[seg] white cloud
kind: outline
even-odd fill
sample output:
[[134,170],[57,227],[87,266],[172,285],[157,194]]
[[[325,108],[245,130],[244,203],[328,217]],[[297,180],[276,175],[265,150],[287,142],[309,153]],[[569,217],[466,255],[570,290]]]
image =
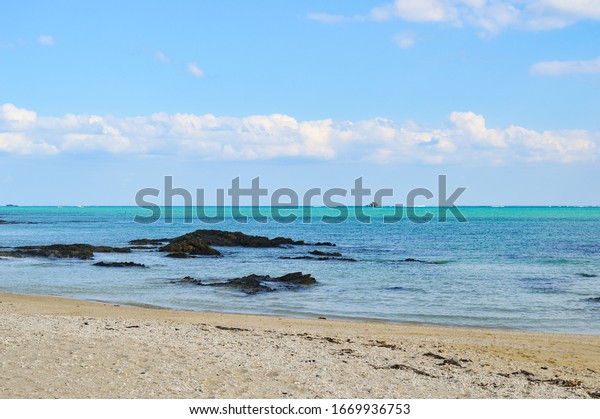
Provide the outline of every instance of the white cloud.
[[497,148],[502,148],[507,147],[505,136],[503,130],[487,129],[484,117],[471,112],[452,112],[449,119],[453,123],[455,128],[453,136],[459,141],[466,139],[468,143]]
[[416,42],[416,38],[414,34],[410,33],[397,33],[393,38],[394,41],[397,46],[403,49],[407,49],[412,47],[414,46]]
[[600,19],[600,2],[596,0],[539,0],[532,3],[537,7],[543,8],[570,15],[581,18],[592,19]]
[[530,70],[532,74],[541,75],[557,75],[578,73],[583,74],[600,74],[600,56],[598,58],[590,60],[568,61],[549,61],[536,63],[532,65]]
[[581,130],[540,132],[519,126],[500,128],[488,128],[484,116],[471,112],[452,112],[445,128],[421,127],[414,123],[400,123],[384,118],[354,121],[336,121],[331,119],[300,121],[288,115],[279,114],[238,117],[221,117],[213,115],[173,114],[160,113],[136,117],[123,117],[69,114],[58,117],[39,116],[35,112],[8,104],[0,106],[0,153],[25,154],[92,153],[180,155],[207,160],[254,160],[293,157],[317,160],[339,159],[349,161],[399,162],[436,164],[446,162],[458,163],[476,161],[483,165],[522,162],[571,162],[597,159],[600,155],[600,134]]
[[170,60],[166,55],[165,53],[161,51],[157,51],[154,55],[154,59],[161,62],[165,63],[169,63],[170,61]]
[[600,20],[600,1],[596,0],[397,0],[376,6],[361,16],[348,17],[336,14],[320,13],[309,14],[309,18],[326,23],[335,23],[346,20],[358,21],[363,20],[384,21],[394,19],[413,22],[444,23],[456,27],[468,25],[482,29],[483,34],[494,34],[506,28],[512,28],[530,30],[544,30],[562,28],[581,20]]
[[38,37],[38,42],[40,45],[47,46],[53,46],[54,44],[54,40],[52,36],[46,35],[42,35]]
[[188,63],[186,69],[187,67],[187,72],[196,77],[204,77],[205,75],[204,71],[194,63]]
[[371,10],[371,17],[375,20],[388,20],[394,18],[398,18],[409,21],[422,22],[438,22],[450,20],[452,16],[453,12],[451,5],[442,0],[397,0],[393,3],[387,4],[375,8]]
[[0,132],[0,153],[23,154],[57,154],[58,150],[54,145],[51,145],[44,142],[36,142],[30,139],[26,134],[17,132],[15,133],[11,132],[7,133]]
[[3,128],[10,130],[16,130],[25,129],[34,124],[37,118],[37,114],[34,112],[26,109],[18,108],[12,104],[8,103],[0,106],[0,133]]
[[310,13],[307,15],[307,19],[317,21],[323,23],[330,24],[339,23],[343,21],[348,20],[348,18],[342,15],[336,15],[325,13]]

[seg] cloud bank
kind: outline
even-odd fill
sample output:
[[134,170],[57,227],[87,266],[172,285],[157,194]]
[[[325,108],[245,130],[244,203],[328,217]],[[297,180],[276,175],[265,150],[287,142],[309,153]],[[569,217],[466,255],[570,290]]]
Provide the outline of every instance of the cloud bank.
[[335,121],[331,119],[300,121],[290,116],[278,114],[241,117],[219,117],[214,115],[176,114],[158,113],[146,116],[126,117],[69,114],[58,117],[37,115],[35,111],[19,108],[12,104],[5,104],[0,107],[0,154],[19,155],[45,155],[98,153],[182,156],[204,160],[262,160],[293,157],[316,160],[366,161],[380,163],[406,162],[435,164],[444,163],[508,164],[518,162],[555,162],[566,163],[598,159],[600,152],[600,133],[578,130],[541,132],[514,125],[503,128],[489,128],[483,116],[470,112],[452,112],[443,128],[426,128],[411,122],[402,124],[388,119],[379,118],[359,121]]
[[412,22],[433,23],[445,23],[458,27],[467,25],[480,28],[487,33],[495,33],[509,27],[530,30],[543,30],[563,28],[582,20],[600,20],[600,2],[593,0],[397,0],[378,6],[361,16],[345,16],[320,12],[308,14],[309,19],[331,24],[347,21],[360,21],[364,20],[381,21],[396,19]]
[[530,70],[532,74],[541,75],[550,75],[548,76],[567,74],[600,74],[600,57],[590,60],[560,61],[552,61],[540,62],[533,65]]

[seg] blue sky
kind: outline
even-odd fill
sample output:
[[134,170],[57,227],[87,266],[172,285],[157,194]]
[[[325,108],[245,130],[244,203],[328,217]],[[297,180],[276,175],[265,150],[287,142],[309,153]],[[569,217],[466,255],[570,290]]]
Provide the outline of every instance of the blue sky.
[[161,186],[163,175],[174,175],[177,186],[210,189],[229,186],[232,178],[240,176],[247,186],[256,175],[270,188],[289,186],[302,191],[312,187],[349,187],[359,175],[371,188],[394,188],[400,198],[411,188],[435,185],[437,174],[448,173],[450,185],[468,187],[459,204],[600,205],[599,174],[600,130],[600,1],[588,0],[445,0],[252,2],[222,1],[104,1],[100,2],[38,1],[6,2],[0,14],[0,204],[131,204],[138,188]]

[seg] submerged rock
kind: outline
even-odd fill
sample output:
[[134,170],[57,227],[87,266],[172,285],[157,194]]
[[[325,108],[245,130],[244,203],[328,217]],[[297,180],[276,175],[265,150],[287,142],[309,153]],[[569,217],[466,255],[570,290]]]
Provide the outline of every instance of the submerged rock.
[[446,264],[449,262],[447,261],[431,261],[423,260],[412,258],[407,258],[402,261],[403,262],[407,262],[412,263],[410,262],[416,263],[431,264],[438,265],[442,264]]
[[402,261],[406,262],[410,262],[421,263],[430,264],[433,262],[411,258],[407,258]]
[[25,224],[39,224],[36,222],[28,222],[12,221],[8,221],[1,219],[0,220],[0,225],[6,225]]
[[[205,283],[200,280],[195,279],[191,277],[187,277],[182,280],[171,281],[177,283],[184,283],[202,286],[218,287],[235,288],[247,294],[255,294],[261,292],[272,292],[282,287],[287,289],[296,288],[307,285],[311,285],[316,283],[316,279],[309,274],[304,274],[301,272],[294,272],[278,277],[272,277],[268,275],[259,275],[253,274],[246,276],[237,278],[233,278],[223,282]],[[269,284],[278,284],[272,286]]]
[[343,255],[339,252],[325,252],[317,250],[313,250],[315,251],[311,251],[308,253],[317,256],[337,257],[341,257]]
[[253,274],[245,277],[231,279],[226,282],[220,283],[205,284],[206,286],[235,288],[239,290],[248,294],[255,294],[259,292],[271,292],[275,290],[268,286],[264,285],[261,281],[263,281],[270,276],[262,276]]
[[131,253],[131,249],[129,248],[118,248],[107,246],[92,246],[92,248],[93,252],[98,253]]
[[325,246],[336,247],[336,244],[329,242],[318,242],[313,245],[318,246]]
[[192,258],[194,257],[189,254],[184,252],[177,252],[173,253],[170,253],[166,255],[166,257],[182,259],[188,258]]
[[295,257],[287,256],[283,256],[278,259],[291,260],[303,260],[326,261],[338,261],[357,262],[357,260],[353,258],[335,257],[325,257],[303,256],[293,256]]
[[148,267],[146,265],[132,262],[106,262],[102,261],[100,262],[92,264],[95,266],[102,267],[115,267],[119,268],[124,267],[137,267],[144,268]]
[[73,258],[85,260],[93,259],[94,252],[103,253],[129,253],[132,251],[128,248],[118,248],[107,246],[95,246],[87,244],[51,244],[53,245],[30,246],[24,246],[16,247],[14,250],[3,252],[3,256],[22,257],[36,257],[59,258]]
[[185,276],[184,278],[174,280],[170,281],[170,282],[174,284],[181,283],[188,284],[197,285],[201,286],[204,285],[201,280],[193,278],[194,277],[189,276]]
[[600,303],[600,297],[592,297],[584,299],[584,301],[591,302],[593,302]]

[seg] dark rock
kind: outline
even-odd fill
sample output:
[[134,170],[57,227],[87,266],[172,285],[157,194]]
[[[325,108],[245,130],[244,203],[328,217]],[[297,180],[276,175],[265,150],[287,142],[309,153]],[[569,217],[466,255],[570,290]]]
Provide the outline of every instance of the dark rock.
[[591,302],[595,302],[600,303],[600,297],[590,297],[592,298],[588,298],[584,299],[584,301]]
[[39,246],[22,246],[15,249],[14,253],[24,256],[59,258],[76,258],[84,260],[91,259],[93,258],[93,246],[86,244],[53,244],[55,245]]
[[259,292],[270,292],[274,291],[272,288],[262,284],[261,281],[266,280],[270,276],[261,276],[252,274],[244,277],[231,279],[226,282],[218,283],[206,284],[207,286],[235,288],[240,290],[248,294],[255,294]]
[[92,246],[92,248],[93,252],[98,253],[131,253],[131,249],[129,248],[118,248],[106,246]]
[[324,257],[302,256],[297,256],[293,257],[289,256],[281,256],[283,257],[279,257],[279,259],[290,260],[303,260],[326,261],[338,261],[357,262],[357,260],[352,258],[329,257]]
[[421,263],[430,264],[433,262],[411,258],[407,258],[403,260],[405,261],[403,262],[410,262]]
[[[192,236],[202,241],[211,246],[230,246],[253,247],[280,247],[284,245],[304,245],[304,241],[295,241],[291,239],[282,237],[278,237],[271,239],[261,236],[255,236],[249,235],[239,232],[232,232],[216,230],[198,230],[181,237]],[[178,239],[180,238],[174,238],[171,242]]]
[[19,258],[24,256],[14,251],[0,251],[0,257],[6,257]]
[[169,244],[164,246],[158,250],[162,252],[179,253],[185,253],[197,255],[219,256],[221,253],[212,247],[199,237],[193,233],[190,233],[171,240]]
[[61,258],[76,258],[84,260],[91,259],[94,257],[94,252],[105,253],[129,253],[132,251],[128,248],[117,248],[106,246],[94,246],[87,244],[52,244],[54,245],[36,246],[22,246],[15,248],[15,250],[11,252],[13,256],[31,256],[38,257]]
[[199,230],[171,239],[143,239],[129,241],[133,245],[153,245],[155,246],[164,245],[158,249],[163,252],[178,253],[185,253],[197,255],[208,255],[217,256],[222,254],[217,250],[211,246],[230,246],[253,247],[281,247],[289,245],[304,245],[304,241],[295,241],[289,238],[279,237],[272,239],[266,237],[249,235],[239,232],[232,232],[216,230]]
[[180,252],[176,252],[174,253],[170,253],[166,255],[166,257],[183,259],[187,258],[191,258],[194,256],[190,256],[188,253]]
[[185,278],[169,281],[172,283],[183,283],[188,284],[197,285],[201,286],[204,285],[201,280],[195,279],[194,278],[190,276],[183,277]]
[[317,256],[340,257],[343,255],[339,252],[325,252],[317,250],[313,250],[315,251],[311,251],[308,253]]
[[[233,232],[217,230],[198,230],[187,234],[173,238],[131,240],[129,243],[136,246],[163,246],[158,250],[172,253],[181,252],[194,254],[211,255],[220,255],[220,253],[209,246],[226,246],[255,247],[259,248],[276,247],[287,248],[294,245],[309,245],[303,241],[296,241],[292,239],[283,237],[278,237],[271,239],[266,237],[249,235],[239,232]],[[328,242],[320,242],[315,244],[317,246],[335,246],[335,244]]]
[[431,261],[423,260],[412,258],[407,258],[401,261],[403,262],[416,263],[430,264],[439,265],[446,264],[449,262],[447,261]]
[[28,222],[12,221],[8,221],[0,219],[0,225],[6,225],[25,224],[40,224],[36,222]]
[[102,261],[100,262],[94,263],[94,266],[103,267],[114,267],[118,268],[127,267],[135,267],[146,268],[146,265],[132,262],[106,262]]
[[154,248],[155,247],[141,245],[138,245],[134,246],[130,246],[129,249],[134,250],[153,250]]
[[309,274],[304,274],[301,272],[295,272],[284,275],[280,277],[272,278],[266,277],[269,278],[264,281],[273,282],[281,282],[286,283],[306,285],[310,285],[316,283],[316,279]]
[[304,274],[301,272],[296,272],[277,277],[271,277],[268,275],[258,275],[254,274],[239,278],[234,278],[224,282],[206,284],[202,284],[207,286],[236,288],[248,294],[255,294],[259,292],[272,292],[276,290],[270,286],[263,284],[266,283],[278,283],[287,288],[313,284],[317,281],[309,274]]

